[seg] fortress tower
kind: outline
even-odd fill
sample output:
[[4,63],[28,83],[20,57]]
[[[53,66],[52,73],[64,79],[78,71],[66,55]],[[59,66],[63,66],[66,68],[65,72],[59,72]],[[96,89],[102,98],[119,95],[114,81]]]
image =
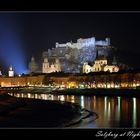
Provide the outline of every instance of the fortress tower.
[[49,63],[47,58],[44,58],[44,61],[42,65],[42,73],[49,73]]
[[12,66],[10,66],[8,73],[9,78],[10,77],[14,77],[14,72]]

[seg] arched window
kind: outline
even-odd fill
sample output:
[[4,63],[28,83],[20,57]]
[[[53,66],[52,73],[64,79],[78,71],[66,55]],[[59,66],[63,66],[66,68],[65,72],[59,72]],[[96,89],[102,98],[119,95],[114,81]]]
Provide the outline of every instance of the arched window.
[[113,67],[112,72],[115,72],[115,67]]

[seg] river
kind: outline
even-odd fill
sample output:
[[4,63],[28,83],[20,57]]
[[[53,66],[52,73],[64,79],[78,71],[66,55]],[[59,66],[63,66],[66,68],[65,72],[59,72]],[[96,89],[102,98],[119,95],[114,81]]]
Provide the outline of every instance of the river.
[[140,119],[140,98],[136,98],[134,97],[130,98],[130,97],[112,96],[114,97],[106,96],[85,96],[65,95],[58,95],[30,93],[9,93],[10,95],[23,98],[30,98],[46,100],[57,100],[66,101],[74,103],[77,103],[83,107],[98,114],[98,118],[95,120],[90,119],[82,121],[80,124],[73,126],[73,128],[136,128],[140,127],[140,122],[139,117]]

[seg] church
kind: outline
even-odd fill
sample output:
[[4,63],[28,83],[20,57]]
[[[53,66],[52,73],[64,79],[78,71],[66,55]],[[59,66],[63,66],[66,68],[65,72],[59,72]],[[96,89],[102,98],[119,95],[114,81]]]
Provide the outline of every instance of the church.
[[29,70],[29,73],[35,72],[39,72],[39,67],[37,62],[36,62],[34,57],[32,55],[31,61],[30,61],[28,66]]
[[42,65],[42,73],[46,73],[59,72],[61,71],[61,66],[58,58],[55,59],[55,62],[50,64],[48,61],[48,58],[44,58],[44,61]]
[[86,61],[83,65],[83,73],[98,72],[102,71],[107,72],[105,71],[112,72],[118,72],[119,70],[119,66],[118,68],[117,63],[115,58],[114,56],[113,61],[111,65],[109,65],[107,60],[105,56],[100,56],[99,57],[98,52],[97,50],[97,54],[94,65],[92,66],[90,66]]
[[44,58],[44,60],[41,65],[42,65],[40,70],[38,63],[36,62],[34,56],[33,58],[32,56],[31,61],[29,64],[29,73],[33,73],[31,72],[38,73],[45,73],[60,72],[61,70],[61,66],[60,62],[58,58],[53,59],[53,60],[54,61],[50,60],[50,62],[49,62],[47,57]]

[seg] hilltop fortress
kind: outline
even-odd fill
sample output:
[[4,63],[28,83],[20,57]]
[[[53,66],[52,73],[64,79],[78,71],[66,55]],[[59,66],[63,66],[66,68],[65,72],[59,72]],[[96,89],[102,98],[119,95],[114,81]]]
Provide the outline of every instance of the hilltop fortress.
[[66,73],[78,73],[82,72],[82,68],[84,63],[87,62],[94,62],[96,58],[97,52],[98,50],[98,55],[102,55],[106,57],[108,57],[109,53],[110,52],[112,47],[110,44],[110,40],[109,38],[105,38],[105,40],[101,40],[97,41],[94,36],[90,38],[82,39],[83,38],[78,39],[76,43],[70,42],[69,42],[62,44],[56,42],[55,48],[49,49],[48,50],[48,51],[43,51],[41,61],[42,59],[42,64],[36,64],[38,63],[34,61],[36,60],[32,57],[31,61],[29,64],[29,72],[37,72],[48,73],[62,71]]

